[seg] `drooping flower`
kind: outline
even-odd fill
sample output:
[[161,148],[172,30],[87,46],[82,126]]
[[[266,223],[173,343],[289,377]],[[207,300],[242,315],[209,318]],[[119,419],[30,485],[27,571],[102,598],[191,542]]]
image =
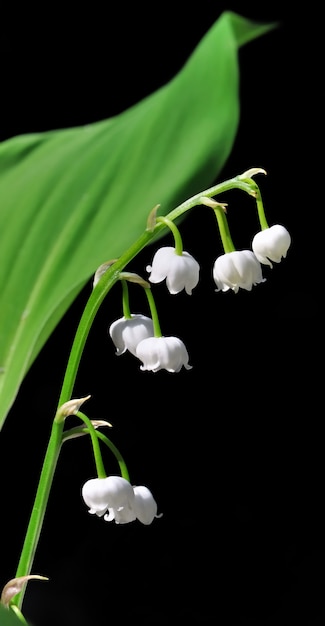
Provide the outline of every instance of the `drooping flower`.
[[259,262],[273,267],[271,262],[279,263],[281,259],[286,257],[289,248],[291,243],[291,236],[284,226],[277,224],[260,231],[254,236],[252,243],[252,249]]
[[216,259],[213,269],[213,277],[217,287],[217,291],[227,291],[231,288],[236,294],[240,288],[250,291],[252,286],[265,281],[262,275],[261,265],[252,251],[248,250],[234,251],[223,254]]
[[87,481],[82,488],[82,496],[86,504],[89,508],[89,513],[102,517],[106,512],[110,508],[118,510],[125,509],[127,511],[132,509],[134,502],[134,492],[132,486],[127,480],[120,476],[111,476],[104,478],[94,478]]
[[150,337],[140,342],[137,347],[136,351],[136,355],[144,364],[140,366],[140,370],[157,372],[163,368],[170,372],[179,372],[183,366],[187,369],[193,368],[189,364],[189,358],[188,353],[184,344],[179,338],[173,337]]
[[135,486],[134,489],[135,499],[133,507],[135,512],[136,518],[142,523],[146,525],[150,525],[155,517],[161,517],[157,515],[157,504],[150,491],[147,487],[143,486]]
[[107,514],[103,516],[105,521],[115,521],[116,524],[123,524],[131,522],[137,519],[143,524],[147,525],[151,524],[154,518],[159,517],[157,514],[157,504],[148,488],[144,486],[133,486],[134,496],[134,500],[132,508],[123,507],[118,509],[110,507]]
[[144,486],[132,486],[125,478],[118,476],[110,476],[105,478],[94,478],[89,480],[83,485],[82,492],[83,499],[89,508],[89,513],[94,514],[100,517],[104,517],[104,521],[115,521],[116,524],[126,524],[138,519],[143,525],[150,525],[155,517],[161,517],[157,515],[157,505],[149,489]]
[[123,354],[127,350],[135,356],[136,356],[136,349],[139,342],[154,335],[154,332],[152,319],[141,314],[134,314],[130,318],[122,317],[111,324],[109,331],[110,336],[117,350],[115,354],[119,355]]
[[155,254],[152,262],[152,266],[148,265],[146,269],[150,272],[149,281],[153,283],[158,283],[166,279],[167,288],[171,294],[176,294],[184,289],[188,295],[192,295],[192,291],[199,281],[199,273],[200,269],[199,265],[192,255],[187,252],[183,251],[182,254],[177,254],[174,247],[161,247]]

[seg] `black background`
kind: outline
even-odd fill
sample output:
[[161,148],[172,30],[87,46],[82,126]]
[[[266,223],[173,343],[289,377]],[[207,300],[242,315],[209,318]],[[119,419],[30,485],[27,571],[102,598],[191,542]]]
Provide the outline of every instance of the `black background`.
[[[177,374],[140,372],[138,362],[130,355],[116,357],[106,329],[122,313],[118,286],[101,308],[86,347],[74,396],[92,395],[85,409],[89,417],[107,419],[115,425],[110,435],[125,457],[134,484],[146,484],[152,491],[164,516],[147,528],[136,523],[120,527],[89,516],[80,496],[81,485],[95,473],[91,450],[87,437],[66,443],[60,457],[33,571],[49,577],[49,583],[30,582],[25,598],[25,614],[34,626],[75,626],[119,624],[163,625],[173,623],[241,625],[324,624],[324,540],[323,483],[324,475],[321,392],[322,345],[320,291],[322,286],[317,241],[321,195],[319,100],[317,13],[310,3],[293,14],[281,4],[200,2],[185,8],[182,4],[92,3],[82,10],[48,4],[45,9],[9,10],[2,15],[1,52],[2,56],[1,141],[17,134],[86,124],[114,115],[142,99],[173,77],[223,10],[233,10],[253,20],[279,21],[279,28],[240,48],[241,88],[241,120],[233,150],[218,180],[223,180],[256,165],[269,172],[259,180],[269,223],[284,223],[293,237],[287,259],[263,273],[267,280],[249,293],[215,293],[211,273],[213,262],[222,251],[211,213],[193,210],[182,226],[184,246],[201,264],[201,281],[190,297],[183,293],[171,297],[163,283],[154,288],[164,334],[182,337],[188,349],[193,370]],[[54,333],[27,376],[1,435],[1,514],[2,546],[0,585],[14,575],[73,335],[92,286],[89,282]],[[254,211],[245,207],[245,200],[235,193],[227,199],[237,248],[247,248],[256,225]],[[143,274],[155,250],[147,248],[128,269]],[[145,304],[137,286],[130,289],[131,305],[140,312]],[[117,471],[109,453],[104,457],[109,472]]]

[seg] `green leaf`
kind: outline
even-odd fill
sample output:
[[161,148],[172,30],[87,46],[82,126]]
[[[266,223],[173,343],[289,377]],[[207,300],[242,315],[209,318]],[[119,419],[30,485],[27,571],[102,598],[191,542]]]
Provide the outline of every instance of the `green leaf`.
[[0,622],[1,626],[22,626],[22,621],[14,614],[12,610],[5,608],[1,603],[0,606]]
[[230,11],[222,14],[202,40],[180,72],[166,85],[133,107],[110,119],[82,127],[14,137],[0,144],[0,231],[2,239],[0,253],[0,429],[10,409],[25,375],[49,336],[82,288],[100,264],[123,253],[145,229],[147,216],[156,203],[161,205],[161,213],[165,214],[187,198],[212,184],[220,172],[231,151],[237,130],[239,117],[238,74],[238,47],[274,28],[275,24],[255,24]]

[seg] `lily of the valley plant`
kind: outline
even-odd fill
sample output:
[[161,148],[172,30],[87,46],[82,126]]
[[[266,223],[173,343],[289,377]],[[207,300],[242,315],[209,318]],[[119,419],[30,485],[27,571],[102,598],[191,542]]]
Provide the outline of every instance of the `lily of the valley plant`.
[[[258,25],[227,11],[206,36],[178,76],[161,90],[119,116],[87,127],[19,137],[0,147],[0,231],[6,233],[2,248],[5,262],[0,262],[1,295],[6,306],[0,306],[0,389],[1,393],[0,428],[11,406],[20,383],[58,321],[83,285],[93,276],[92,289],[78,325],[66,367],[40,476],[15,576],[4,585],[0,603],[0,623],[9,626],[6,617],[27,625],[23,610],[24,595],[28,581],[49,580],[45,575],[33,571],[34,559],[42,529],[56,467],[63,445],[77,446],[81,436],[90,438],[94,463],[92,473],[80,488],[80,499],[93,524],[97,516],[109,534],[110,526],[161,524],[164,513],[150,484],[137,485],[122,453],[107,434],[113,425],[83,411],[91,397],[86,389],[82,398],[74,398],[74,388],[85,345],[99,308],[114,288],[121,297],[120,318],[109,320],[109,345],[121,359],[127,359],[146,376],[176,375],[180,372],[190,378],[195,365],[191,360],[191,345],[185,345],[182,337],[165,334],[163,317],[159,313],[154,294],[156,285],[166,281],[166,299],[184,291],[190,299],[201,278],[200,259],[184,248],[180,224],[192,208],[199,207],[202,217],[207,210],[214,212],[216,229],[215,255],[210,274],[211,286],[216,298],[228,297],[236,299],[241,290],[261,289],[266,280],[263,270],[269,271],[287,255],[291,242],[290,234],[283,224],[268,225],[256,176],[267,174],[262,168],[254,167],[230,179],[212,186],[231,150],[239,118],[237,48],[273,28],[274,24]],[[236,248],[227,219],[228,206],[218,198],[235,189],[248,195],[256,212],[256,229],[244,250]],[[153,242],[157,247],[140,274],[132,272],[132,261]],[[145,293],[146,310],[134,311],[129,295],[130,282]],[[157,241],[167,233],[171,234],[174,246],[158,246]],[[22,216],[22,222],[11,219],[14,211]],[[188,198],[178,205],[180,197]]]
[[[148,242],[163,228],[168,229],[174,237],[175,247],[161,247],[155,252],[152,263],[146,266],[149,280],[128,270],[129,255],[103,264],[95,274],[92,293],[86,306],[76,333],[62,388],[61,398],[65,398],[66,391],[71,389],[75,380],[82,351],[96,311],[114,285],[119,281],[122,288],[122,317],[110,323],[109,334],[118,356],[129,353],[137,359],[141,370],[155,373],[164,370],[173,373],[192,369],[187,348],[180,337],[164,336],[153,293],[152,285],[166,280],[167,291],[171,294],[176,294],[183,290],[190,296],[199,281],[200,269],[199,262],[188,252],[184,251],[180,229],[175,222],[195,205],[214,212],[219,235],[216,239],[216,250],[222,243],[222,248],[211,269],[211,284],[215,283],[215,291],[232,291],[236,294],[241,289],[249,291],[266,280],[263,276],[263,264],[272,268],[272,261],[278,263],[286,256],[291,243],[290,234],[282,224],[269,227],[265,214],[260,189],[253,177],[267,172],[260,168],[252,168],[242,174],[199,193],[184,202],[165,216],[159,216],[159,206],[155,206],[148,216],[147,225],[141,239],[131,251],[142,249],[143,238]],[[151,524],[163,514],[148,486],[133,484],[124,458],[113,442],[100,430],[111,426],[108,422],[92,419],[79,409],[91,396],[59,402],[31,517],[17,572],[17,576],[5,586],[2,602],[24,620],[21,610],[24,584],[30,579],[40,577],[31,572],[34,555],[50,489],[49,469],[55,466],[58,448],[65,441],[85,435],[90,436],[94,455],[94,473],[81,488],[81,496],[90,513],[120,525],[131,523]],[[260,229],[252,235],[251,248],[237,250],[231,236],[227,218],[226,205],[216,199],[219,193],[237,188],[250,195],[256,204],[258,221]],[[128,285],[131,281],[144,290],[147,297],[148,311],[137,313],[131,311]],[[101,446],[107,446],[114,456],[118,472],[108,473],[103,462]],[[69,429],[68,422],[72,414],[80,419],[80,425]]]

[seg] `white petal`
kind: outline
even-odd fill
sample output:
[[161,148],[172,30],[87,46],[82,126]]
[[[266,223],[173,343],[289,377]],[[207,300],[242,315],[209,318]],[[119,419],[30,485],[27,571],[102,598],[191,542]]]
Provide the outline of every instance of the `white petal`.
[[261,263],[270,265],[272,267],[271,261],[278,263],[282,260],[281,259],[286,257],[289,248],[291,244],[291,237],[286,228],[281,225],[277,224],[257,233],[253,238],[252,247],[254,253]]
[[131,484],[127,480],[120,476],[110,476],[105,479],[106,483],[107,492],[108,500],[108,504],[107,508],[117,508],[132,505],[134,501],[134,495],[133,490]]
[[182,255],[177,255],[176,252],[170,260],[170,265],[166,283],[171,294],[175,294],[185,289],[187,294],[191,295],[193,289],[198,284],[200,267],[196,260],[187,252],[183,252]]
[[82,490],[82,496],[86,504],[90,510],[89,512],[93,514],[99,512],[104,512],[107,508],[108,499],[107,498],[106,479],[93,478],[89,480],[83,485]]
[[183,366],[187,369],[192,369],[188,362],[189,360],[188,354],[184,344],[181,340],[175,337],[154,337],[152,338],[146,339],[139,343],[136,352],[137,356],[143,363],[140,369],[156,372],[162,369],[165,369],[170,372],[179,372]]
[[157,515],[157,504],[148,488],[144,486],[134,486],[135,499],[134,506],[133,506],[137,519],[143,524],[147,525],[151,524],[153,520]]
[[134,499],[134,493],[132,487],[128,481],[119,476],[110,476],[106,478],[96,478],[88,480],[82,487],[82,497],[89,508],[91,513],[95,513],[99,516],[102,516],[109,507],[116,508],[120,506],[132,506]]
[[144,364],[139,368],[142,370],[149,370],[156,371],[156,368],[159,368],[159,360],[157,348],[157,338],[154,337],[145,339],[139,343],[136,349],[136,355]]
[[264,281],[260,264],[253,252],[250,250],[244,250],[240,251],[235,251],[222,255],[216,259],[213,270],[213,274],[214,280],[217,286],[217,291],[221,289],[226,292],[230,287],[236,294],[240,288],[250,291],[252,286]]
[[154,283],[160,282],[166,278],[166,284],[171,294],[176,294],[185,289],[190,296],[193,289],[197,284],[199,279],[199,272],[200,268],[198,263],[189,253],[185,251],[181,254],[177,254],[175,248],[169,247],[163,247],[158,250],[155,255],[153,261],[152,266],[147,266],[147,270],[152,272],[148,279]]
[[169,268],[170,260],[173,255],[175,255],[175,249],[172,247],[163,247],[158,249],[153,258],[152,265],[148,271],[151,271],[151,275],[149,277],[150,282],[158,283],[165,279],[167,275]]
[[136,348],[139,342],[146,338],[153,336],[154,332],[152,319],[140,314],[135,314],[128,318],[123,317],[116,321],[110,326],[109,333],[117,349],[116,355],[121,355],[127,350],[135,356],[136,354]]
[[126,318],[123,317],[113,322],[110,326],[109,330],[109,334],[116,348],[116,354],[119,355],[123,354],[127,350],[123,337],[123,330],[125,323]]

